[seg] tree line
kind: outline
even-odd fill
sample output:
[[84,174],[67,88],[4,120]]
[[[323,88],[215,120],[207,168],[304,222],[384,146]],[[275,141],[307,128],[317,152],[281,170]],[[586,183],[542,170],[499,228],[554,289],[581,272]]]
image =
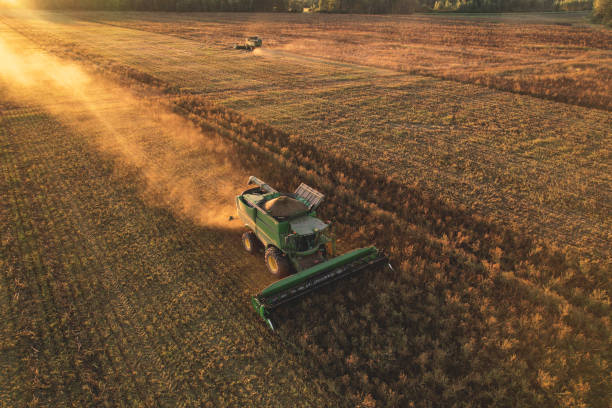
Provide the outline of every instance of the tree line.
[[[520,11],[565,11],[590,10],[593,6],[593,0],[419,0],[319,0],[317,10],[327,12],[358,12],[381,13],[404,13],[418,11],[444,11],[467,12],[497,12]],[[611,0],[598,0],[607,2]]]
[[595,0],[593,8],[593,16],[595,20],[612,26],[612,0]]
[[427,3],[433,10],[444,11],[473,12],[496,12],[519,11],[565,11],[588,10],[592,8],[593,4],[593,0],[432,0]]
[[30,4],[35,7],[50,9],[98,10],[120,11],[125,10],[148,11],[246,11],[287,11],[288,0],[30,0]]
[[[305,8],[313,11],[343,13],[410,13],[416,11],[496,12],[517,11],[547,11],[570,10],[585,10],[593,8],[593,0],[31,0],[31,5],[35,7],[54,9],[111,10],[172,11],[296,11],[301,12]],[[595,0],[596,7],[601,19],[609,19],[612,9],[610,5],[612,0]]]

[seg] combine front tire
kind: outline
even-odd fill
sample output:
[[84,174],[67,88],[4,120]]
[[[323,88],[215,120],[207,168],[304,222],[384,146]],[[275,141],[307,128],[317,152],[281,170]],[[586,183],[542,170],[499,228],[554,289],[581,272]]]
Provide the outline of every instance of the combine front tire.
[[289,275],[291,271],[291,267],[287,258],[277,247],[271,247],[266,250],[265,255],[265,262],[268,269],[272,274],[278,278],[281,278]]
[[259,242],[254,232],[250,231],[246,231],[242,236],[242,240],[243,246],[248,253],[254,254],[256,253],[259,247]]

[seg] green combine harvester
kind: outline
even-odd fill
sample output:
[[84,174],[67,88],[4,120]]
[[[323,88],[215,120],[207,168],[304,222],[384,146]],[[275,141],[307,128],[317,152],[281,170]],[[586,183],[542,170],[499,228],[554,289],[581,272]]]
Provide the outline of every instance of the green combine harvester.
[[250,51],[254,50],[254,49],[262,46],[262,39],[257,36],[251,36],[246,38],[244,43],[240,44],[235,44],[234,49],[240,49]]
[[323,194],[302,183],[293,194],[280,193],[256,177],[250,176],[248,184],[257,186],[245,191],[235,198],[238,216],[250,230],[244,233],[242,239],[244,248],[251,254],[255,254],[262,248],[265,252],[265,262],[269,271],[275,276],[282,279],[274,283],[252,298],[252,303],[257,313],[274,329],[271,319],[272,311],[284,304],[332,282],[364,270],[389,265],[388,259],[374,247],[357,249],[336,257],[335,252],[335,241],[326,234],[330,226],[316,217],[316,210],[324,198]]

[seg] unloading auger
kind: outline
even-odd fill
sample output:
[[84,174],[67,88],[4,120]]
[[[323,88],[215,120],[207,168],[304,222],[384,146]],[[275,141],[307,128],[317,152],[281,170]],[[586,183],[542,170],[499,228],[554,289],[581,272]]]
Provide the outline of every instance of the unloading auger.
[[335,242],[327,233],[329,225],[316,217],[316,210],[324,198],[323,194],[302,183],[293,194],[279,192],[252,175],[247,184],[256,186],[245,191],[235,198],[238,216],[250,230],[242,235],[243,246],[250,253],[255,254],[262,247],[265,252],[265,262],[269,271],[280,279],[252,298],[252,303],[257,313],[274,329],[270,314],[280,306],[330,283],[364,270],[389,265],[388,258],[374,247],[360,248],[335,257]]

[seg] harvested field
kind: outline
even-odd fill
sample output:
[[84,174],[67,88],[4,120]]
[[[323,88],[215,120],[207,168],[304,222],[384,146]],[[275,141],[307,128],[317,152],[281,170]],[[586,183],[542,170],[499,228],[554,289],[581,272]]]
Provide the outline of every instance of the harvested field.
[[2,128],[3,164],[2,196],[7,199],[2,208],[2,311],[0,399],[5,406],[99,406],[103,405],[188,406],[284,405],[323,406],[334,396],[327,396],[315,379],[300,366],[299,359],[253,317],[247,294],[256,290],[247,279],[257,270],[267,279],[258,260],[243,257],[238,234],[196,226],[192,222],[177,220],[170,212],[149,207],[139,197],[137,185],[143,181],[133,171],[118,172],[111,161],[98,158],[81,134],[75,134],[35,107],[13,105],[9,111],[3,105]]
[[[29,57],[35,56],[50,71],[23,87],[0,85],[0,143],[2,156],[0,190],[3,200],[0,216],[2,246],[0,296],[3,323],[0,338],[0,406],[107,406],[130,405],[159,406],[276,406],[281,405],[322,406],[334,400],[302,366],[297,357],[253,318],[247,295],[269,280],[257,259],[243,257],[239,231],[218,228],[217,220],[199,218],[179,201],[183,196],[165,184],[164,175],[173,175],[173,183],[189,177],[206,182],[205,188],[221,198],[223,194],[209,183],[224,185],[217,165],[219,150],[209,149],[214,136],[181,129],[183,135],[191,136],[189,150],[175,132],[182,122],[176,117],[168,128],[169,113],[157,109],[156,126],[145,117],[122,117],[152,104],[145,100],[139,101],[126,90],[92,76],[96,84],[82,83],[79,95],[70,95],[51,79],[66,70],[74,76],[84,75],[80,70],[36,53],[25,53],[33,45],[3,27],[0,37]],[[169,153],[181,154],[183,167],[177,170]],[[160,195],[167,194],[173,200],[157,201]],[[37,66],[30,57],[27,65]]]
[[505,15],[471,15],[456,17],[452,15],[385,16],[269,14],[265,15],[209,13],[178,14],[174,13],[75,13],[76,17],[103,23],[191,39],[211,47],[222,49],[248,35],[255,33],[265,38],[265,47],[273,50],[288,51],[301,55],[328,58],[335,60],[484,85],[498,89],[591,107],[612,110],[612,35],[609,30],[589,24],[587,13],[512,13]]
[[[610,322],[610,113],[395,71],[271,50],[263,55],[235,54],[186,39],[84,21],[56,13],[3,14],[1,37],[21,42],[19,32],[46,49],[98,72],[85,97],[106,107],[97,118],[78,95],[64,91],[58,105],[43,98],[54,92],[40,88],[41,102],[9,81],[2,85],[2,192],[11,198],[0,214],[5,256],[0,299],[9,324],[2,328],[2,368],[0,398],[10,405],[56,405],[75,400],[84,405],[173,405],[438,406],[610,406]],[[152,167],[175,179],[193,180],[196,205],[224,174],[225,154],[241,163],[237,177],[253,172],[276,187],[289,190],[301,179],[327,194],[322,217],[335,220],[343,249],[373,243],[390,255],[396,271],[375,271],[326,289],[280,313],[278,337],[270,334],[248,308],[248,296],[270,282],[260,261],[241,254],[238,231],[215,224],[167,198],[167,188],[153,188]],[[115,142],[93,125],[105,118],[136,122],[123,130],[110,126]],[[143,161],[125,154],[124,145],[140,147]],[[210,147],[195,137],[225,145],[211,156]],[[167,132],[167,123],[183,123],[178,132]],[[180,138],[186,128],[193,138]],[[169,122],[158,110],[175,118]]]

